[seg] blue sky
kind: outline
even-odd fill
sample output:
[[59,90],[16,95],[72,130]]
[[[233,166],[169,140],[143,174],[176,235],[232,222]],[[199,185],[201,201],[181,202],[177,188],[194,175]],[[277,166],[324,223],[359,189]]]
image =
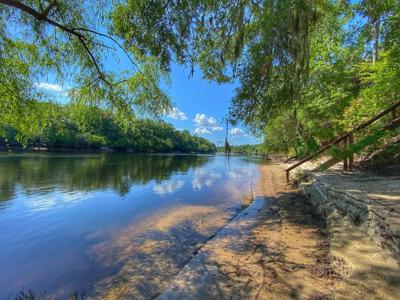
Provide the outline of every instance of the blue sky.
[[[171,75],[171,86],[164,85],[164,89],[171,99],[173,106],[173,110],[164,116],[164,120],[172,124],[178,129],[187,129],[193,134],[206,138],[218,145],[222,146],[225,138],[225,127],[223,122],[223,118],[226,114],[235,88],[235,84],[224,84],[222,85],[202,79],[201,71],[197,69],[192,77],[188,79],[190,71],[179,65],[173,63]],[[233,145],[260,143],[260,140],[247,133],[246,127],[239,125],[233,127],[229,125],[229,131],[228,140]],[[66,94],[67,86],[59,84],[53,80],[52,75],[38,83],[38,87],[49,92],[62,102],[67,101]],[[114,69],[119,69],[119,64],[130,63],[123,58],[121,62],[117,63],[112,59],[107,59],[107,68]]]
[[[218,145],[222,146],[225,138],[225,127],[223,123],[223,117],[226,116],[231,99],[234,94],[235,84],[225,84],[221,85],[203,79],[201,72],[197,67],[193,75],[189,80],[190,70],[178,64],[172,64],[171,77],[171,85],[162,84],[164,90],[169,96],[173,105],[173,111],[164,116],[164,120],[172,124],[178,129],[187,129],[192,133],[208,139]],[[118,48],[115,52],[106,54],[104,64],[105,70],[121,72],[128,71],[128,73],[136,69],[131,63],[125,53]],[[67,93],[69,83],[63,84],[59,83],[54,80],[54,74],[49,74],[36,85],[51,94],[62,103],[68,102]],[[228,141],[233,145],[261,143],[260,139],[250,135],[244,126],[239,124],[233,127],[229,124]],[[115,45],[107,39],[101,39],[102,43],[115,47]],[[107,32],[105,28],[101,27],[105,33]]]
[[[196,70],[192,78],[188,78],[190,71],[178,65],[173,65],[171,77],[172,81],[172,85],[167,91],[176,109],[166,116],[165,120],[171,123],[178,129],[188,129],[191,133],[195,133],[212,141],[217,144],[221,144],[224,140],[225,136],[225,127],[223,122],[223,118],[227,113],[230,101],[234,93],[235,84],[225,84],[221,85],[202,79],[201,70]],[[239,125],[234,127],[229,126],[229,142],[234,145],[259,142],[253,136],[249,135],[244,127]]]

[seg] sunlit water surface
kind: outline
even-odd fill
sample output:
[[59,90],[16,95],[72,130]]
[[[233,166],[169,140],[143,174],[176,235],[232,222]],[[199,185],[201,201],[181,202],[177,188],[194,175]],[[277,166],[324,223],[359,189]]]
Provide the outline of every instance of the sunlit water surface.
[[116,287],[127,286],[133,297],[151,298],[159,292],[205,241],[229,221],[242,207],[246,197],[251,193],[251,185],[256,183],[258,175],[257,161],[241,157],[228,158],[224,156],[101,154],[0,154],[0,299],[6,298],[21,289],[46,292],[55,297],[64,297],[75,291],[89,295],[98,295]]

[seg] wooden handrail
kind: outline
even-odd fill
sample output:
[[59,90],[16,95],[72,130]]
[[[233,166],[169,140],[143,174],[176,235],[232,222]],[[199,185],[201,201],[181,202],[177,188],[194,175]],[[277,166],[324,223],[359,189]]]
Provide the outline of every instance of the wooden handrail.
[[285,169],[287,181],[289,182],[289,172],[299,166],[320,154],[334,145],[344,140],[347,140],[348,137],[353,135],[353,133],[357,132],[372,124],[373,123],[390,112],[394,111],[396,108],[400,106],[400,101],[399,101],[388,108],[379,113],[367,121],[358,126],[349,132],[346,133],[338,137],[333,141],[321,148],[316,152],[310,155],[286,169]]

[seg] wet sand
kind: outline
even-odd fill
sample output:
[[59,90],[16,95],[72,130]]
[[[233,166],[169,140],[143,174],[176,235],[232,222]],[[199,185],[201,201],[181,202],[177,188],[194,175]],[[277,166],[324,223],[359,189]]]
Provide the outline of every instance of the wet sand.
[[173,210],[163,212],[138,224],[129,226],[121,232],[116,232],[113,239],[98,245],[91,250],[91,254],[106,267],[118,269],[117,273],[98,282],[95,289],[98,296],[94,299],[120,299],[124,297],[128,299],[150,299],[156,296],[166,288],[171,280],[188,262],[202,245],[222,227],[228,223],[237,212],[238,208],[219,206],[212,207],[183,205],[177,207]]
[[245,180],[235,181],[236,185],[228,182],[217,187],[224,190],[227,198],[209,202],[206,198],[204,202],[198,203],[177,205],[172,209],[168,208],[160,211],[156,214],[145,218],[141,221],[128,226],[124,229],[113,232],[112,238],[91,248],[89,254],[105,268],[116,271],[112,275],[103,279],[96,284],[94,295],[88,299],[152,299],[166,289],[175,275],[196,255],[197,251],[221,229],[227,224],[242,210],[251,203],[251,177]]

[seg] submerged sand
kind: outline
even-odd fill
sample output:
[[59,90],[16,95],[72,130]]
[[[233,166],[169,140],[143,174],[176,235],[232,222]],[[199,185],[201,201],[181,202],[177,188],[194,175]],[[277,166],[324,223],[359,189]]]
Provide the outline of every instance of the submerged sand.
[[329,269],[327,237],[323,223],[313,215],[311,207],[297,191],[286,186],[284,182],[284,174],[281,167],[277,165],[260,165],[260,182],[255,190],[255,200],[251,206],[240,214],[201,249],[194,259],[182,270],[167,290],[158,299],[262,299],[315,298],[331,295],[333,291],[334,275]]

